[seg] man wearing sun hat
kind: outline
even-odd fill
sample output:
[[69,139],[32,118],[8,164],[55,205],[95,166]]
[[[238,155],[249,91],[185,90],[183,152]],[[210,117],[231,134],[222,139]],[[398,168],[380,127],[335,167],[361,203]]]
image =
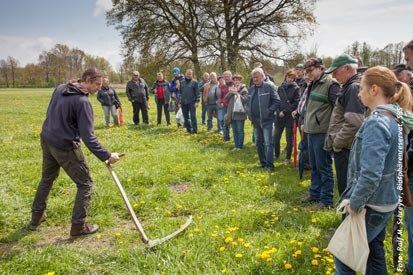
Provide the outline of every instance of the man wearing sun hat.
[[338,191],[340,197],[347,185],[347,175],[349,155],[352,143],[357,132],[363,121],[364,117],[365,108],[359,98],[360,83],[361,77],[357,72],[358,66],[356,59],[347,54],[343,54],[335,58],[331,66],[324,72],[331,75],[342,85],[342,89],[337,95],[336,103],[333,109],[327,134],[324,148],[329,151],[333,150],[334,161],[336,172]]

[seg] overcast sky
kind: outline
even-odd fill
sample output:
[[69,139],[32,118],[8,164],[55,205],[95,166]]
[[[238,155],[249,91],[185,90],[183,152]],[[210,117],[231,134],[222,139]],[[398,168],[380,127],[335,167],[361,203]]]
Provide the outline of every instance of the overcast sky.
[[[106,23],[105,12],[111,8],[111,0],[73,0],[69,1],[55,0],[1,0],[0,7],[0,59],[4,59],[10,56],[17,58],[22,66],[32,62],[37,63],[38,57],[42,50],[49,50],[57,43],[65,44],[72,48],[77,47],[89,54],[105,57],[115,69],[122,59],[120,53],[121,38],[119,32],[112,26],[108,27]],[[382,48],[388,44],[402,41],[406,42],[413,39],[413,0],[319,0],[315,9],[318,25],[313,36],[309,36],[303,44],[303,51],[306,53],[316,46],[319,56],[336,56],[342,53],[346,47],[356,41],[365,41],[373,47]]]

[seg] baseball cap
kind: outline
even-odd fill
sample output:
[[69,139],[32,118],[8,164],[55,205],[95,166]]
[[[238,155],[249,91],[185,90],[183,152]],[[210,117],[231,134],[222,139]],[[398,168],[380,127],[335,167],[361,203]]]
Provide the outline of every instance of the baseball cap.
[[392,72],[399,73],[405,70],[409,70],[408,69],[405,64],[399,64],[395,66],[394,66],[392,70],[394,71]]
[[313,58],[309,58],[304,64],[303,68],[304,70],[309,68],[313,66],[318,67],[322,65],[323,65],[323,63],[321,59],[319,58],[311,57]]
[[175,66],[172,70],[173,73],[180,73],[180,68],[176,67]]
[[303,69],[304,65],[301,63],[298,64],[294,67],[297,69]]
[[344,65],[353,64],[358,64],[358,63],[357,59],[354,58],[347,54],[344,54],[339,56],[334,59],[332,65],[324,72],[328,74],[333,72],[340,67]]

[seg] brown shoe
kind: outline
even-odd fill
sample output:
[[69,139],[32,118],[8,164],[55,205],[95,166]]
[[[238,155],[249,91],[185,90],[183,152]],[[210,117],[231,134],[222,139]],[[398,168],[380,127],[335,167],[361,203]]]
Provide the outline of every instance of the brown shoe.
[[89,234],[93,234],[97,232],[99,228],[99,226],[95,224],[91,225],[86,224],[82,224],[76,225],[77,224],[72,224],[70,234],[72,237],[77,236],[85,235]]
[[29,225],[29,229],[33,231],[36,231],[39,225],[46,220],[47,216],[46,212],[32,212],[32,216],[31,221]]
[[319,202],[319,199],[315,198],[310,195],[307,196],[301,199],[301,203],[305,204],[306,203],[315,203]]

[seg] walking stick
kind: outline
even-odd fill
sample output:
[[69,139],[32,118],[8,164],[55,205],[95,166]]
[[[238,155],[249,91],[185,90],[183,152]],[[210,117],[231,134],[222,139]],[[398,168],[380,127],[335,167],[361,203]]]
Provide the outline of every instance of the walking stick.
[[297,123],[296,119],[294,119],[293,130],[293,166],[296,167],[297,165],[297,142],[296,138],[297,134]]
[[157,239],[149,239],[145,233],[143,228],[141,224],[135,214],[131,205],[121,184],[113,169],[110,164],[106,161],[106,165],[115,183],[119,190],[127,208],[137,229],[141,236],[142,241],[150,248],[155,246],[168,240],[172,238],[180,233],[188,227],[192,221],[192,216],[190,216],[184,225],[176,231],[164,237]]

